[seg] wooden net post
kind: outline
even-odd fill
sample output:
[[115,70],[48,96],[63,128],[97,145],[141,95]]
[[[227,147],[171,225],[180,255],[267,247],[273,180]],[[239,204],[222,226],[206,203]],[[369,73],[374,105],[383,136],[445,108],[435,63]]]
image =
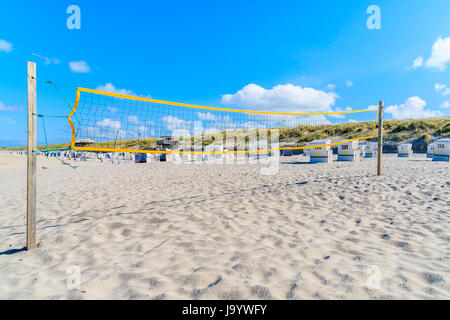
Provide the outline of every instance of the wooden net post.
[[26,246],[27,250],[32,250],[36,248],[36,151],[36,139],[37,135],[36,122],[36,106],[37,102],[36,87],[36,64],[32,62],[28,62],[27,67],[27,90],[28,92],[27,96],[28,104],[28,123],[27,162],[27,239]]
[[381,165],[382,165],[383,142],[383,112],[384,102],[380,100],[379,104],[378,117],[378,148],[377,175],[380,176],[382,175]]

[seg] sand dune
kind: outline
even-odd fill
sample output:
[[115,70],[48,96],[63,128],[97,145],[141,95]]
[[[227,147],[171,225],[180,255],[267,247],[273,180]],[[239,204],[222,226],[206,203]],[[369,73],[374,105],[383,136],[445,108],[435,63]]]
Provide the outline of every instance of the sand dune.
[[[41,248],[30,252],[18,250],[25,246],[26,178],[25,156],[0,155],[0,298],[9,299],[450,299],[450,239],[450,163],[433,163],[422,155],[417,155],[412,159],[398,159],[391,155],[385,156],[383,177],[376,177],[376,161],[367,159],[359,163],[305,164],[303,157],[282,157],[279,173],[273,176],[261,176],[259,165],[178,165],[173,163],[125,164],[116,165],[87,162],[74,162],[78,167],[75,171],[53,159],[38,158],[37,238]],[[81,287],[68,290],[67,282],[72,266],[79,266],[81,273]]]

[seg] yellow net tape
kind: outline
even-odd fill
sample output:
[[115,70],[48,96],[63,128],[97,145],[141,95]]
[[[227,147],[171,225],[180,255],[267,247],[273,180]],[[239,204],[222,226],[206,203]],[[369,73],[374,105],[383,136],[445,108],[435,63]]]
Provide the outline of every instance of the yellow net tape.
[[[68,117],[72,132],[71,147],[75,150],[86,151],[173,154],[215,154],[238,153],[257,153],[331,146],[354,141],[373,138],[375,134],[377,113],[378,108],[370,108],[359,110],[335,111],[316,113],[254,111],[194,105],[153,99],[83,88],[78,88],[74,107]],[[169,141],[184,141],[185,146],[192,142],[192,147],[184,148],[179,144],[171,149],[158,147],[157,142],[162,138]],[[254,145],[249,137],[256,137],[256,139],[268,139],[267,145],[262,149]],[[339,141],[318,145],[308,145],[311,141],[326,138]],[[226,148],[210,150],[209,145],[226,145]],[[275,137],[279,139],[275,145],[270,143]],[[74,123],[71,118],[75,115],[78,120]]]

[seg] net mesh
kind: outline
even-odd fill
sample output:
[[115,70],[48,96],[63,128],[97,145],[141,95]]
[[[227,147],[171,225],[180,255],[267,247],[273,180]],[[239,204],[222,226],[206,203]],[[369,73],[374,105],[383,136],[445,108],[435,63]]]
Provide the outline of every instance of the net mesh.
[[[377,108],[320,113],[285,113],[254,111],[200,106],[164,101],[81,88],[78,87],[75,105],[68,118],[72,128],[72,148],[76,150],[112,152],[141,152],[168,153],[198,153],[261,152],[288,149],[305,149],[311,147],[308,143],[318,139],[333,138],[326,146],[357,140],[373,138],[375,134],[377,112]],[[157,143],[163,138],[165,144]],[[276,137],[277,143],[270,144]]]

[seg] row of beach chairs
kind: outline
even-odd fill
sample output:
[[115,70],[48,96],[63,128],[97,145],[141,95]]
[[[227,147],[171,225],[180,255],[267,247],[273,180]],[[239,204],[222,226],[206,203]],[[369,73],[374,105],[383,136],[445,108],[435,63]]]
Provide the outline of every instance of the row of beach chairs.
[[[374,158],[378,157],[378,142],[369,142],[365,144],[358,144],[358,140],[349,142],[337,145],[337,161],[358,161],[362,158]],[[310,143],[309,146],[318,146],[306,150],[305,154],[310,156],[310,163],[320,163],[322,162],[329,163],[333,161],[333,152],[331,146],[331,139],[324,139],[322,140],[316,140]],[[432,158],[433,161],[450,161],[450,139],[440,139],[430,143],[427,147],[427,158]],[[412,144],[402,144],[397,147],[397,153],[399,158],[408,158],[413,156]]]
[[[104,153],[90,152],[68,151],[60,151],[56,152],[50,152],[47,156],[61,158],[65,160],[80,161],[97,161],[114,164],[129,163],[144,163],[152,161],[170,161],[175,155],[139,153]],[[359,161],[363,158],[377,158],[379,150],[377,142],[368,142],[360,145],[357,140],[337,145],[337,161]],[[323,139],[310,142],[308,146],[313,148],[304,149],[304,155],[310,156],[310,163],[329,163],[334,160],[333,151],[330,145],[332,139]],[[427,158],[431,158],[434,161],[450,161],[450,139],[439,139],[427,145]],[[238,158],[235,154],[219,154],[178,154],[176,159],[180,159],[185,162],[204,161],[226,158]],[[412,144],[400,144],[397,148],[399,158],[409,158],[413,156]],[[275,155],[270,152],[265,154],[249,153],[245,157],[256,159],[266,158]],[[293,156],[292,150],[287,149],[281,152],[281,156]],[[10,153],[22,155],[26,155],[27,151],[11,151]]]

